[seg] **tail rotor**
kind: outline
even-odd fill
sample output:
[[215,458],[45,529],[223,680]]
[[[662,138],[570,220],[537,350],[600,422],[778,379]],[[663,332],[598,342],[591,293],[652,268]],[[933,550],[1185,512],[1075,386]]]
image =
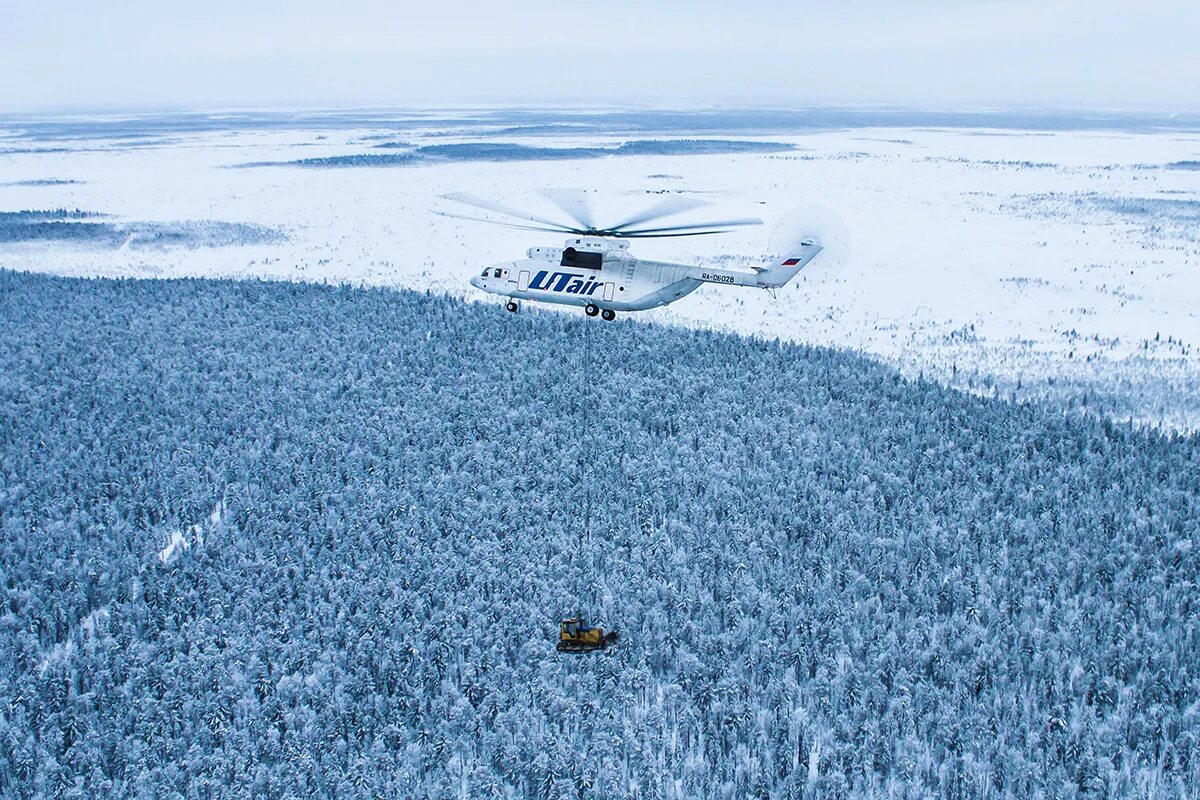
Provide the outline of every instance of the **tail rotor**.
[[839,214],[825,206],[809,204],[791,208],[773,225],[768,239],[770,252],[774,256],[784,257],[802,251],[806,242],[819,244],[821,250],[820,255],[805,271],[805,275],[815,279],[829,279],[841,274],[851,260],[853,252],[851,233]]

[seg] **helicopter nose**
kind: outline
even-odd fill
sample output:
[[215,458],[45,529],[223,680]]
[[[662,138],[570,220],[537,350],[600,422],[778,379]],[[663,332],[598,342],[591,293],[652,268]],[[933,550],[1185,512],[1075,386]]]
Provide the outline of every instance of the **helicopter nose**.
[[482,280],[480,276],[473,276],[469,281],[472,286],[479,289],[483,289]]

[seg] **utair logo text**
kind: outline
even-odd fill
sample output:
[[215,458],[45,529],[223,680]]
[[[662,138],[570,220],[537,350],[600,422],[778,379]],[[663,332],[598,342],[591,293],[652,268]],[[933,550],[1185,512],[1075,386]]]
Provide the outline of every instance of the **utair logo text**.
[[603,284],[592,277],[568,272],[540,270],[529,284],[529,289],[542,290],[584,296],[590,296]]

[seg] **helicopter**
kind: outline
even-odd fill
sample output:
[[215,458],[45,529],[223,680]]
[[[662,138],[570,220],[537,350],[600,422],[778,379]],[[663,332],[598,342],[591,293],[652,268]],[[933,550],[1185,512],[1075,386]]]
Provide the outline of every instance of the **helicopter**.
[[662,225],[660,219],[706,205],[702,200],[672,196],[611,226],[594,225],[585,196],[568,190],[547,190],[544,194],[575,223],[565,224],[462,193],[448,194],[442,198],[508,218],[502,219],[440,211],[438,215],[531,231],[572,234],[561,247],[531,247],[524,259],[490,265],[469,280],[475,288],[507,298],[505,306],[510,313],[519,311],[523,301],[582,307],[586,315],[612,321],[617,313],[647,310],[673,303],[707,283],[774,290],[781,288],[821,252],[822,246],[813,238],[803,239],[777,260],[753,266],[751,272],[635,258],[629,251],[629,240],[721,234],[743,226],[763,224],[758,218],[732,219],[692,224]]

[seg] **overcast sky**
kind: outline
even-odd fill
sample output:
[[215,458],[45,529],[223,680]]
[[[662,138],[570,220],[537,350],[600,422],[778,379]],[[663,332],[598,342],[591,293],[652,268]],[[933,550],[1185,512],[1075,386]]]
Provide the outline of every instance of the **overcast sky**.
[[406,3],[365,0],[268,2],[203,0],[185,8],[169,0],[113,0],[91,3],[0,0],[0,112],[66,109],[400,106],[521,103],[721,105],[888,104],[929,107],[1039,107],[1200,111],[1200,0],[1149,2],[1021,0],[920,0],[916,2],[804,3],[700,0],[575,2],[568,0]]

